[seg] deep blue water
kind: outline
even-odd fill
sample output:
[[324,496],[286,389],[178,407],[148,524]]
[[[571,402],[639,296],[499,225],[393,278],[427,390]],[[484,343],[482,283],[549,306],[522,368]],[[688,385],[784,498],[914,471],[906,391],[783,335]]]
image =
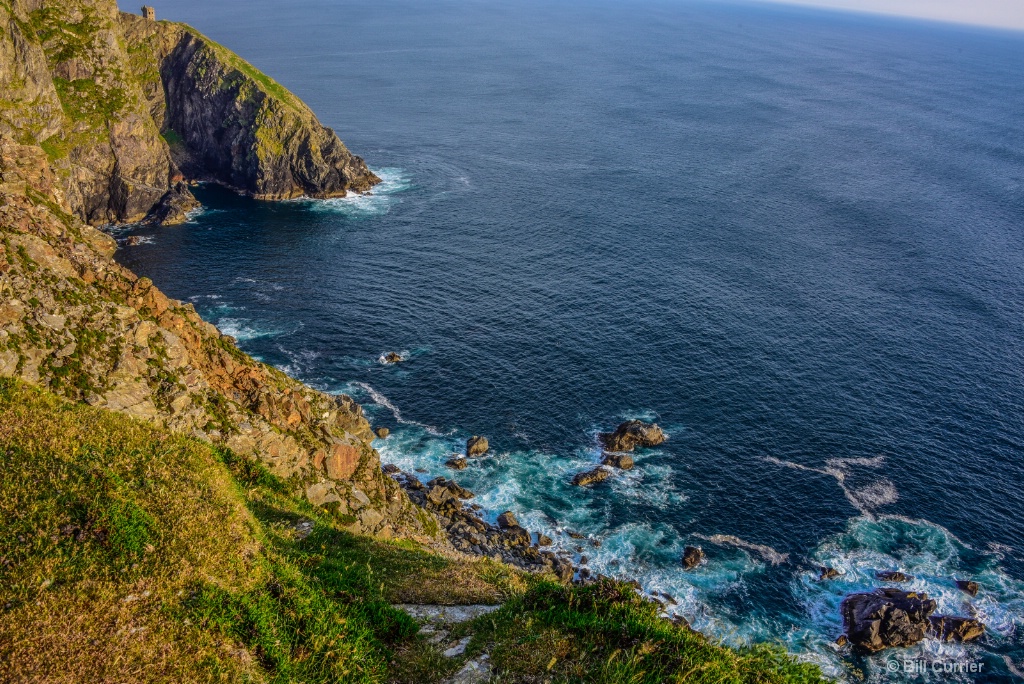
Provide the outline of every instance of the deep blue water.
[[[558,529],[582,531],[603,544],[582,543],[595,571],[639,577],[647,588],[671,592],[694,625],[732,643],[777,640],[836,674],[885,682],[891,654],[852,660],[829,645],[842,629],[836,606],[846,593],[875,586],[876,570],[903,569],[949,613],[976,611],[990,626],[984,642],[968,647],[928,643],[899,656],[984,663],[983,681],[1007,681],[1008,663],[1024,671],[1024,131],[1024,35],[783,7],[679,2],[384,0],[376,3],[183,0],[156,4],[160,16],[186,21],[237,51],[297,93],[387,180],[369,197],[321,202],[259,203],[211,186],[196,192],[208,210],[183,227],[134,231],[152,240],[119,253],[120,260],[176,297],[190,300],[246,350],[325,390],[350,392],[394,435],[378,445],[384,460],[442,475],[444,461],[471,434],[486,434],[497,452],[459,476],[493,515],[509,507],[570,550],[578,545]],[[638,467],[588,491],[570,487],[569,477],[598,459],[595,434],[629,417],[653,418],[671,435],[664,447],[638,454]],[[710,561],[696,572],[683,573],[678,560],[685,544],[703,545]],[[983,592],[971,600],[953,588],[952,578],[978,578]],[[837,583],[815,582],[820,563],[848,573]],[[390,349],[412,357],[396,367],[377,362]]]

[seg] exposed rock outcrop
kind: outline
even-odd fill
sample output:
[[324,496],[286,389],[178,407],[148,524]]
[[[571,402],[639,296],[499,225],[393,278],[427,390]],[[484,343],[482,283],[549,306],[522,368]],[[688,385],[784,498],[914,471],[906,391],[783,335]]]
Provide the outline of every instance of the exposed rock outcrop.
[[977,596],[979,590],[979,586],[977,582],[968,580],[956,580],[956,584],[957,588],[971,596]]
[[624,470],[631,470],[634,466],[634,459],[629,454],[613,452],[604,454],[602,461],[602,465],[608,466]]
[[466,451],[466,457],[474,457],[481,456],[489,450],[489,443],[486,437],[478,436],[472,436],[467,440]]
[[681,561],[684,568],[688,570],[695,568],[701,563],[704,558],[704,553],[700,547],[686,546]]
[[908,592],[890,588],[883,588],[870,593],[859,593],[848,596],[842,603],[840,609],[850,643],[858,649],[869,652],[875,652],[892,647],[904,647],[914,645],[929,636],[944,641],[969,641],[984,635],[985,627],[977,619],[947,616],[933,616],[937,604],[924,593]]
[[587,486],[598,483],[607,479],[611,476],[611,471],[603,467],[599,467],[591,470],[578,473],[572,478],[572,484],[576,486]]
[[666,439],[664,432],[656,424],[635,420],[631,420],[621,423],[612,433],[599,433],[598,438],[607,451],[620,452],[631,451],[637,447],[652,447],[663,443]]
[[187,221],[189,212],[201,207],[201,205],[192,194],[187,185],[182,181],[178,181],[164,195],[156,205],[152,208],[145,220],[164,226],[178,225]]
[[881,581],[899,583],[906,583],[912,581],[913,577],[899,571],[883,571],[877,573],[876,577]]

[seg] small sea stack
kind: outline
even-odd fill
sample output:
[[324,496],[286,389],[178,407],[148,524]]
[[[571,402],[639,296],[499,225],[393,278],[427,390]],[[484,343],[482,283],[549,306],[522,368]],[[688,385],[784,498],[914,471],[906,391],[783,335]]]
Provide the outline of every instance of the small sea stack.
[[399,353],[391,351],[393,352],[388,352],[383,355],[383,362],[386,364],[396,364],[404,361],[405,360]]
[[684,569],[689,570],[696,568],[701,563],[704,558],[704,553],[700,547],[686,546],[681,561]]
[[467,440],[466,449],[466,457],[476,457],[484,455],[489,449],[489,443],[486,437],[474,435]]
[[658,425],[637,420],[632,420],[621,423],[614,432],[598,434],[599,440],[606,450],[614,452],[625,452],[632,451],[637,447],[652,447],[662,444],[667,438],[663,431]]

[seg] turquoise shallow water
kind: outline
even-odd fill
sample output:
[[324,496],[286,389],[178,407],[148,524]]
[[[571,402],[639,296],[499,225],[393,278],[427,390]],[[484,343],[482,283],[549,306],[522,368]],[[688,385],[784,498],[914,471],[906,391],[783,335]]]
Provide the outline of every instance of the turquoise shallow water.
[[[575,552],[569,529],[592,537],[581,544],[596,571],[640,578],[647,589],[670,592],[692,623],[733,644],[776,639],[840,677],[914,680],[885,670],[890,655],[851,659],[829,645],[842,630],[836,607],[846,593],[876,586],[876,570],[903,569],[949,613],[979,613],[991,630],[983,642],[967,647],[926,644],[900,656],[983,663],[983,674],[959,679],[1002,682],[1024,667],[1024,496],[1024,129],[1024,37],[1014,34],[767,6],[661,2],[404,2],[205,2],[185,0],[157,12],[187,21],[243,55],[303,97],[386,181],[368,197],[266,204],[211,187],[197,191],[207,209],[181,228],[135,230],[145,243],[120,251],[119,258],[176,297],[190,300],[248,351],[325,390],[350,392],[394,435],[378,445],[384,460],[436,474],[469,434],[487,434],[496,453],[458,476],[493,516],[507,507]],[[595,433],[633,416],[657,421],[671,436],[663,447],[637,454],[638,467],[588,491],[569,486],[571,474],[599,459]],[[686,544],[703,545],[709,562],[694,573],[681,572],[678,557]],[[984,586],[976,600],[957,592],[951,580],[968,576]],[[833,584],[814,581],[821,563],[846,572]],[[389,349],[411,357],[396,367],[378,362]]]

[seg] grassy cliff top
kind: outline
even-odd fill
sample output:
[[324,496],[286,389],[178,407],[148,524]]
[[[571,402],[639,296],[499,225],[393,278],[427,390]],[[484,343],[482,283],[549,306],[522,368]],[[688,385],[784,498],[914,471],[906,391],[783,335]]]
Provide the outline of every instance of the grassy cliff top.
[[[258,464],[189,437],[175,435],[124,415],[69,402],[25,383],[0,378],[0,679],[6,681],[84,682],[88,681],[437,682],[456,671],[466,659],[487,651],[503,682],[818,682],[817,669],[793,662],[781,649],[762,647],[742,652],[718,646],[701,635],[658,617],[656,605],[639,597],[627,584],[605,581],[589,586],[561,586],[545,578],[527,577],[488,560],[455,560],[428,553],[408,542],[383,542],[347,533],[309,504],[289,496],[281,482]],[[501,610],[456,627],[451,638],[472,637],[465,656],[448,659],[417,633],[418,625],[391,603],[502,603]],[[302,536],[300,522],[313,522],[311,534]]]

